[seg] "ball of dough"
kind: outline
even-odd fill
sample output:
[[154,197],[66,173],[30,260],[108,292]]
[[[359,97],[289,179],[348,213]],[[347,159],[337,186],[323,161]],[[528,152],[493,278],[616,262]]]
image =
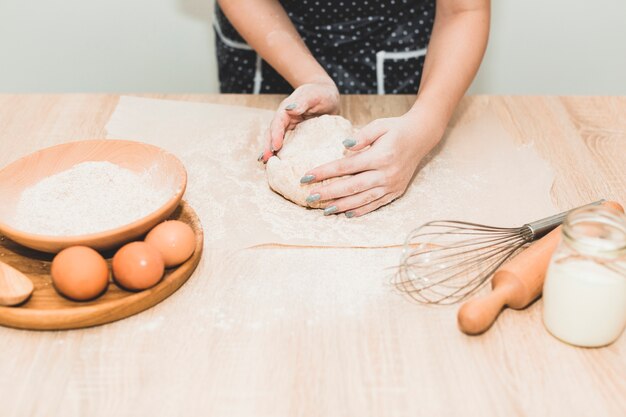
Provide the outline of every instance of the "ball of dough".
[[[301,184],[300,179],[310,170],[324,164],[344,157],[347,151],[342,142],[346,139],[354,136],[355,131],[350,122],[341,116],[323,115],[305,121],[297,125],[295,129],[286,133],[283,146],[279,152],[268,160],[266,167],[267,179],[270,187],[285,198],[301,206],[319,208],[321,202],[309,203],[305,202],[312,187],[317,187],[321,183],[309,184]],[[323,184],[336,180],[337,178],[322,181]]]

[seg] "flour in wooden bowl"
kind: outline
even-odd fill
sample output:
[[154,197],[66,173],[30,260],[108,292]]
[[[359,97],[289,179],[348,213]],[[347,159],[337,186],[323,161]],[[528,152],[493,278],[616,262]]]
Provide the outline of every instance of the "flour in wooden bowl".
[[150,214],[166,203],[171,194],[171,190],[155,188],[151,170],[138,174],[108,161],[91,161],[78,164],[69,169],[50,176],[24,190],[17,205],[13,227],[24,232],[42,235],[57,236],[76,236],[101,232],[124,226]]

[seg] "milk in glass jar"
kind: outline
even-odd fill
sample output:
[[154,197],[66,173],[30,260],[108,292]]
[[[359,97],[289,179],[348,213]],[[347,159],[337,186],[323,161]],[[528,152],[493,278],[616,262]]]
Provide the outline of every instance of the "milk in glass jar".
[[543,291],[544,303],[544,323],[549,332],[561,340],[574,345],[586,347],[596,347],[610,344],[618,338],[626,325],[626,216],[622,213],[605,206],[593,206],[579,209],[569,214],[563,224],[561,241],[549,264]]

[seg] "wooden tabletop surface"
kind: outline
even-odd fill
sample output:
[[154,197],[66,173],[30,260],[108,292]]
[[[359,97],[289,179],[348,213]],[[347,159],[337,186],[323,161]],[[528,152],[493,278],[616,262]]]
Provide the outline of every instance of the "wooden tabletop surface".
[[[426,308],[410,302],[379,282],[385,279],[364,267],[373,259],[396,259],[389,249],[256,248],[244,250],[207,250],[195,275],[176,294],[150,310],[112,324],[83,330],[56,332],[37,332],[0,328],[0,414],[4,416],[171,416],[175,415],[266,416],[622,416],[626,413],[626,335],[611,346],[599,349],[580,349],[561,343],[546,332],[541,322],[542,300],[523,311],[505,311],[491,331],[480,337],[465,336],[456,329],[456,308]],[[560,209],[580,204],[599,194],[626,203],[626,97],[507,97],[479,96],[466,98],[457,109],[457,115],[488,102],[495,107],[504,127],[521,143],[531,138],[538,153],[551,163],[555,171],[553,199]],[[37,149],[70,140],[105,137],[104,126],[117,104],[119,95],[0,95],[0,167]],[[359,125],[375,118],[402,114],[413,102],[410,96],[344,96],[343,114]],[[149,97],[276,108],[279,96],[149,95]]]

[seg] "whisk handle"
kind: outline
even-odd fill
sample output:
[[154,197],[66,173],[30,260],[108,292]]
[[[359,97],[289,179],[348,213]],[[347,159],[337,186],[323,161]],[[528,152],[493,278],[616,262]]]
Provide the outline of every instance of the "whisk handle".
[[560,225],[571,212],[583,207],[594,206],[602,204],[607,200],[602,199],[592,203],[575,208],[549,217],[525,224],[522,228],[526,229],[523,234],[524,239],[529,243],[542,237]]

